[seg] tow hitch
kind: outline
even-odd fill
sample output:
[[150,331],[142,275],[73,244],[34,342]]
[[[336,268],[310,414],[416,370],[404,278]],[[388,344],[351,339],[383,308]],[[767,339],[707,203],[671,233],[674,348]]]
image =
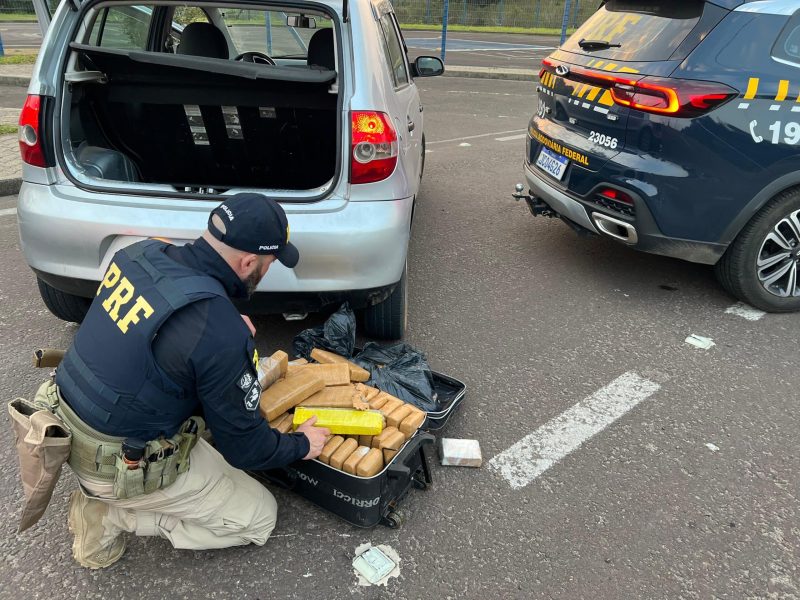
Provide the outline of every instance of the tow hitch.
[[524,200],[528,206],[531,213],[534,217],[538,215],[546,217],[553,218],[558,216],[548,205],[538,198],[525,193],[523,184],[519,183],[515,187],[516,192],[511,195],[516,201]]

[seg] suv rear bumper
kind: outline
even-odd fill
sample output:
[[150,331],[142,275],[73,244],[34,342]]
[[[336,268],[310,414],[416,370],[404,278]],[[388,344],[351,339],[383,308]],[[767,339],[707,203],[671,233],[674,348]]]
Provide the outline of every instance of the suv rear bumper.
[[[530,163],[525,163],[525,174],[531,195],[540,199],[561,216],[589,231],[615,240],[645,252],[677,258],[697,263],[713,265],[721,258],[727,248],[725,244],[698,241],[667,237],[659,229],[646,203],[631,192],[635,199],[636,217],[630,217],[602,208],[582,198],[571,195],[553,185],[545,174],[538,172]],[[596,215],[606,216],[612,220],[627,224],[634,232],[629,244],[608,233],[608,228],[598,227]]]
[[[71,186],[43,185],[24,182],[18,198],[18,218],[22,250],[28,264],[47,283],[68,293],[92,297],[113,254],[121,248],[148,237],[168,238],[178,244],[193,240],[205,230],[209,213],[218,200],[181,200],[95,194]],[[413,198],[393,201],[347,202],[339,197],[308,204],[288,204],[284,206],[291,228],[291,240],[300,249],[300,262],[294,270],[275,263],[258,289],[259,296],[284,296],[281,304],[289,304],[292,296],[305,297],[304,305],[324,305],[342,298],[376,302],[375,297],[385,297],[402,277],[408,248]]]

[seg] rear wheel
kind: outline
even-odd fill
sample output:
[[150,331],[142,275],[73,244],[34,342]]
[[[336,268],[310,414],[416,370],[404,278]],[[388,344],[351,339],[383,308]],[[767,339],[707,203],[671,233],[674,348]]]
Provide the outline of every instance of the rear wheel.
[[367,336],[378,339],[387,339],[392,340],[401,339],[405,333],[407,322],[407,265],[402,276],[391,295],[381,303],[367,307],[364,312],[365,332]]
[[717,277],[725,289],[738,298],[759,309],[770,312],[791,312],[800,310],[800,189],[793,189],[782,193],[769,202],[744,228],[716,266]]
[[66,321],[80,324],[88,311],[91,304],[91,299],[86,298],[65,293],[49,285],[37,277],[37,283],[41,297],[49,311],[58,318]]

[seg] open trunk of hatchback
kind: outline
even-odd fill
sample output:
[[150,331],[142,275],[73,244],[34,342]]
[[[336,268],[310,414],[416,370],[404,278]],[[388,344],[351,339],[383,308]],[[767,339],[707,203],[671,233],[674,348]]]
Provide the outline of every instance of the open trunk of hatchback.
[[309,192],[300,195],[317,197],[330,190],[337,173],[340,132],[337,72],[329,68],[310,66],[304,60],[274,65],[138,49],[111,48],[72,42],[62,109],[62,145],[69,173],[78,184],[146,191],[148,184],[159,193],[173,189],[177,193],[217,193],[236,188]]

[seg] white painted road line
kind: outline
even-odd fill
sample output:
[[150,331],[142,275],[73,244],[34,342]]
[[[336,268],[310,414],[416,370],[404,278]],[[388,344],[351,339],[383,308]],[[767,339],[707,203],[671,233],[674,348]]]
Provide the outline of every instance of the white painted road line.
[[501,137],[499,138],[495,138],[496,141],[503,142],[524,139],[527,135],[527,133],[523,133],[521,134],[517,134],[517,135]]
[[661,386],[632,372],[627,372],[593,394],[550,421],[489,461],[489,467],[503,476],[513,489],[520,489],[528,485],[563,458],[578,448],[586,441],[593,437],[659,390]]
[[16,215],[17,213],[17,209],[15,208],[12,208],[8,209],[0,209],[0,216],[5,216]]
[[526,130],[515,129],[515,130],[504,131],[482,134],[462,137],[436,141],[428,142],[427,145],[441,144],[480,138],[485,137],[501,135],[506,134],[518,134],[522,132],[526,132]]
[[766,312],[754,308],[746,304],[740,302],[731,306],[725,310],[725,313],[735,315],[750,321],[758,321],[766,315]]

